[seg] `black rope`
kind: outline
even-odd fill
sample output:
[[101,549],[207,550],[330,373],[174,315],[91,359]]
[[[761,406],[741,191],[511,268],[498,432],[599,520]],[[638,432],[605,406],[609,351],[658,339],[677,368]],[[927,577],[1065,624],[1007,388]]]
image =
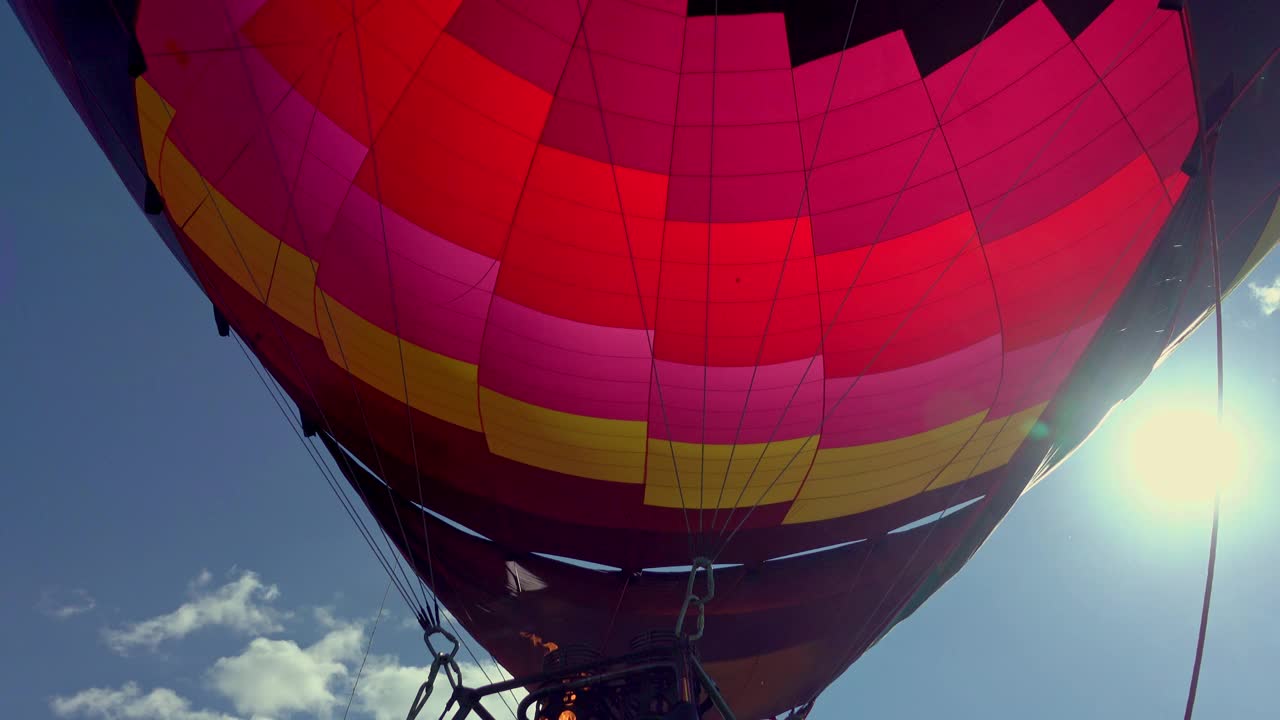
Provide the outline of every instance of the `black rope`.
[[[381,234],[383,240],[389,300],[404,392],[404,404],[407,420],[414,474],[420,503],[425,506],[417,444],[403,344],[400,328],[387,229],[377,158],[377,138],[373,125],[368,86],[356,1],[351,1],[351,14],[353,26],[353,37],[359,68],[364,113],[368,135],[368,158],[372,168]],[[422,520],[423,541],[427,556],[426,560],[434,617],[437,625],[441,614],[438,597],[434,595],[435,581],[430,542],[425,516]],[[422,59],[422,65],[426,64],[439,40],[446,33],[440,32]],[[415,566],[415,572],[422,576]]]
[[328,485],[338,499],[340,504],[359,532],[388,576],[389,581],[395,585],[408,606],[415,607],[409,593],[399,581],[379,546],[375,543],[373,535],[355,509],[354,505],[345,495],[331,470],[322,463],[321,457],[301,431],[301,420],[294,418],[287,408],[287,401],[281,399],[276,390],[255,361],[254,357],[245,346],[238,334],[232,334],[238,347],[292,430]]
[[[1216,158],[1216,144],[1220,129],[1216,126],[1211,134],[1205,126],[1201,98],[1201,87],[1194,44],[1191,32],[1189,9],[1184,6],[1179,13],[1185,52],[1189,61],[1200,128],[1201,156],[1206,175],[1206,220],[1208,224],[1213,277],[1216,353],[1217,391],[1216,423],[1221,431],[1224,414],[1224,354],[1220,244],[1217,227],[1213,187],[1214,166]],[[1193,663],[1184,712],[1184,720],[1191,720],[1197,695],[1207,635],[1216,565],[1220,521],[1221,485],[1215,481],[1210,537],[1201,611]],[[1219,123],[1226,122],[1225,112]],[[1231,107],[1235,105],[1238,96],[1232,100]]]
[[[299,374],[304,386],[326,429],[330,435],[335,435],[333,428],[301,365],[281,329],[275,312],[266,312],[265,316]],[[204,176],[199,176],[206,195],[206,199],[217,215],[220,221],[261,301],[266,306],[268,296],[262,289],[239,245],[231,228],[214,196],[213,190]],[[263,120],[263,128],[282,179],[286,176],[269,129],[269,124],[266,119],[266,113],[256,93],[251,93],[256,107]],[[239,56],[246,75],[246,81],[252,86],[252,76],[243,51],[245,46],[239,45],[237,39],[237,46],[240,50]],[[409,579],[393,549],[389,552],[396,567],[404,578],[408,587],[413,588],[413,581]],[[427,606],[425,600],[426,596],[424,587],[423,602],[419,603],[417,596],[410,603],[410,607],[421,608],[424,613]],[[292,195],[290,195],[288,205],[296,221],[298,221]],[[353,392],[357,391],[348,365],[347,374]],[[365,416],[365,426],[371,442],[373,442],[372,431]],[[393,544],[383,528],[383,537],[390,549]],[[301,232],[301,223],[299,222],[300,233],[305,251],[306,245],[305,233]],[[363,404],[357,392],[356,397],[363,415]],[[301,75],[291,86],[291,92],[296,89],[297,82],[301,81]],[[357,489],[367,506],[369,501],[363,496],[363,492]],[[407,544],[407,536],[401,526],[401,532]],[[230,27],[233,23],[228,13],[227,20]],[[418,576],[418,584],[422,585],[422,579]],[[310,252],[306,249],[306,254],[310,257]],[[321,298],[326,297],[321,293]],[[330,322],[333,322],[330,314]],[[375,454],[377,447],[375,442]],[[335,326],[334,331],[337,338]]]
[[[718,34],[719,21],[718,12],[719,1],[715,0],[714,5],[711,64],[711,77],[708,140],[708,157],[706,259],[703,339],[704,343],[703,366],[702,411],[700,415],[700,449],[698,516],[698,532],[700,537],[704,530],[703,519],[705,506],[706,438],[708,392],[711,334],[711,295],[713,259],[712,250],[715,162],[716,103]],[[732,463],[732,456],[729,457],[725,472],[727,479]],[[672,151],[673,156],[676,148],[673,142]]]
[[[1006,0],[1000,0],[982,36],[976,45],[957,82],[938,116],[938,122],[930,132],[929,138],[922,148],[870,246],[869,252],[865,253],[857,271],[837,306],[831,322],[824,330],[820,343],[824,347],[827,338],[837,325],[838,319],[874,252],[912,178],[922,162],[935,135],[941,132],[941,119],[946,113],[975,62],[981,45],[993,29]],[[976,222],[975,230],[925,291],[865,365],[863,372],[874,363],[938,285],[946,274],[963,256],[978,233]],[[730,510],[720,535],[725,538],[715,557],[722,553],[778,481],[813,440],[814,436],[809,436],[796,450],[765,489],[756,499],[732,531],[725,535],[736,508]],[[820,421],[820,429],[857,385],[863,374],[859,373],[830,408],[825,408]],[[989,217],[1002,206],[1003,200],[1011,194],[1022,178],[1033,166],[1043,152],[1057,135],[1056,131],[1046,145],[992,208]],[[952,459],[937,472],[939,476],[960,454],[981,428],[980,423],[965,443],[961,445]],[[784,409],[784,414],[798,395],[803,383],[798,382]],[[743,493],[763,460],[762,452],[743,488]],[[1004,379],[1004,359],[1002,353],[1000,382],[997,386],[993,402]],[[780,419],[765,447],[772,443],[781,424]],[[817,358],[816,354],[810,360],[803,377],[807,376]],[[1070,120],[1070,114],[1058,131]],[[827,404],[824,393],[824,406]]]
[[[394,574],[382,553],[373,540],[373,536],[364,524],[339,488],[336,482],[316,455],[314,450],[306,441],[304,436],[294,424],[291,416],[283,404],[277,398],[270,385],[265,380],[259,373],[259,379],[263,382],[269,393],[304,446],[321,473],[344,506],[349,516],[356,525],[358,530],[374,552],[376,557],[383,566],[390,577],[394,579]],[[323,416],[323,411],[315,400],[314,392],[310,390],[309,383],[290,347],[272,316],[268,315],[268,319],[273,328],[280,339],[292,362],[299,371],[301,377],[313,401]],[[210,204],[217,213],[248,275],[257,288],[257,281],[227,224],[216,202]],[[86,101],[90,102],[101,111],[102,107],[96,95],[88,91],[74,65],[69,66],[82,95]],[[103,111],[106,127],[115,135],[116,139],[123,143],[123,138],[119,129],[110,122],[110,116]],[[143,173],[144,177],[148,175],[145,163],[139,158],[130,153],[129,155],[138,169]],[[57,37],[58,44],[65,58],[70,57],[65,44],[60,34],[54,33]],[[117,11],[114,16],[125,32],[133,32],[132,28],[128,27]],[[41,14],[46,26],[52,34],[54,28],[43,8]],[[406,601],[411,607],[416,605],[416,599],[412,600],[404,593],[403,586],[396,583]],[[207,199],[212,199],[212,193],[207,182],[201,178],[205,190]],[[240,350],[248,356],[248,352],[237,336],[237,341],[240,345]],[[383,537],[390,547],[390,540],[383,531]],[[250,364],[258,374],[257,367],[250,358]],[[400,569],[399,560],[395,557],[395,566]],[[242,51],[242,47],[237,44],[237,48]],[[217,295],[211,289],[210,294]],[[336,36],[328,40],[336,40]],[[297,87],[295,82],[291,87]],[[241,148],[242,154],[246,148]],[[260,295],[262,289],[258,288]],[[401,567],[401,574],[404,574]]]
[[[656,330],[656,315],[660,303],[655,302],[654,323],[649,323],[643,299],[643,288],[635,262],[635,254],[626,217],[626,213],[607,125],[604,106],[596,75],[592,52],[588,40],[584,21],[578,27],[598,107],[602,133],[619,213],[619,218],[626,243],[642,321],[645,326]],[[688,540],[690,562],[697,554],[692,527],[680,477],[679,461],[676,453],[662,387],[659,376],[652,332],[646,332],[645,336],[649,351],[652,389],[656,392],[672,461],[674,477]],[[665,247],[666,228],[669,213],[663,213],[662,242]],[[661,294],[661,253],[660,249],[658,293]],[[589,8],[590,0],[585,1],[589,4],[581,11],[583,20]],[[678,118],[679,85],[677,89],[676,112]],[[687,40],[687,22],[686,18],[685,35],[686,42],[682,44],[682,53]],[[673,144],[676,129],[673,116]],[[648,438],[646,437],[646,459],[648,454]],[[670,162],[674,165],[674,151]],[[679,75],[682,81],[684,73]]]
[[[881,597],[873,611],[869,613],[854,635],[850,644],[850,653],[856,653],[858,645],[863,638],[866,631],[869,627],[871,619],[877,614],[887,599],[890,593],[904,577],[907,569],[932,537],[934,533],[940,524],[935,522],[929,528],[925,535],[917,545],[910,557],[902,566],[897,574],[884,593]],[[1042,147],[1040,151],[1024,171],[1014,183],[1014,188],[1012,188],[1003,195],[1001,199],[997,201],[997,205],[993,208],[991,212],[995,212],[999,205],[1003,203],[1003,198],[1007,198],[1008,196],[1017,185],[1021,178],[1038,160],[1040,156],[1057,135],[1071,118],[1079,107],[1083,105],[1083,101],[1088,97],[1088,93],[1095,88],[1091,88],[1077,104],[1073,110],[1055,132],[1045,147]],[[1151,211],[1148,215],[1139,225],[1126,244],[1124,249],[1117,255],[1117,263],[1119,258],[1123,258],[1132,244],[1140,235],[1142,231],[1146,227],[1152,216],[1159,207],[1159,204],[1153,206]],[[960,493],[965,487],[964,483],[957,483],[951,494],[951,501],[947,503],[948,507],[955,505],[954,500],[958,499]],[[970,526],[981,516],[981,512],[991,497],[991,493],[987,493],[987,499],[978,507],[973,510],[974,519],[970,521]],[[1134,34],[1125,45],[1126,48],[1137,36],[1155,14],[1154,9],[1151,15],[1147,19]],[[1092,303],[1094,297],[1096,297],[1099,290],[1095,290],[1095,292],[1088,302],[1083,303],[1081,313]],[[935,474],[934,481],[955,460],[954,456],[951,461]],[[733,532],[729,536],[730,541],[735,533],[743,526],[740,522]],[[1122,52],[1118,53],[1113,63],[1119,60],[1123,57],[1123,49]],[[999,431],[993,435],[992,440],[988,442],[988,450],[993,440],[999,435]],[[1021,396],[1025,396],[1035,385],[1028,387]],[[965,442],[966,447],[976,434],[976,430],[971,435],[970,440]],[[963,81],[964,75],[962,74],[961,80],[957,83],[956,90]],[[968,69],[972,64],[972,57],[969,64],[971,65],[966,67],[965,74],[967,74]],[[1065,341],[1066,335],[1059,343],[1059,348]],[[824,683],[823,687],[830,684],[830,680],[834,680],[834,676],[826,683]],[[975,468],[977,463],[981,461],[981,454],[975,462]],[[1108,271],[1108,274],[1113,271],[1116,265],[1112,264],[1112,269]],[[957,452],[956,457],[963,451],[964,447],[963,445],[960,451]],[[721,552],[727,545],[729,540],[726,540],[725,546],[721,547]],[[1009,422],[1009,418],[1005,418],[1005,426]],[[997,17],[1001,8],[997,8]],[[977,52],[975,49],[974,55],[976,58]],[[868,551],[870,552],[876,548],[872,548]],[[996,16],[993,16],[993,24]],[[951,101],[948,100],[948,107]],[[990,32],[990,26],[987,31]],[[981,39],[978,44],[981,45]],[[952,99],[955,93],[953,91]],[[943,112],[945,114],[945,106]],[[985,41],[985,34],[983,38]],[[947,271],[944,269],[944,273]]]
[[[850,16],[841,50],[838,56],[827,100],[819,122],[812,154],[806,164],[804,156],[803,142],[801,142],[802,179],[803,183],[801,195],[788,240],[787,248],[771,302],[753,366],[733,442],[730,447],[729,457],[710,525],[714,528],[722,503],[736,449],[745,421],[750,399],[762,360],[769,331],[785,277],[786,268],[809,194],[809,186],[813,169],[817,167],[818,155],[830,111],[833,104],[846,51],[851,38],[859,2],[855,0],[852,5]],[[769,439],[748,476],[734,503],[733,508],[739,504],[755,472],[765,455],[790,406],[789,402],[781,411]],[[802,122],[798,93],[793,80],[792,84],[798,132]],[[801,387],[813,363],[812,359],[797,384],[797,388]],[[822,354],[826,338],[823,334],[815,355]],[[815,288],[817,288],[817,268],[815,260]],[[729,517],[734,511],[730,507]]]
[[348,701],[344,710],[343,719],[346,720],[357,690],[359,682],[367,661],[378,625],[383,614],[387,597],[391,586],[389,582],[386,588],[374,623],[371,629],[369,638],[364,651],[363,657],[352,686]]

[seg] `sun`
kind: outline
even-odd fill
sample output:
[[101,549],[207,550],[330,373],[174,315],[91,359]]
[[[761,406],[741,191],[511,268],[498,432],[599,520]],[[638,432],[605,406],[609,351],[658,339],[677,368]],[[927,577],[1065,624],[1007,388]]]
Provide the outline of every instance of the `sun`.
[[1185,406],[1167,406],[1153,409],[1132,425],[1128,435],[1120,438],[1125,455],[1124,472],[1126,480],[1138,494],[1141,501],[1154,509],[1179,513],[1204,509],[1212,502],[1215,492],[1233,492],[1239,490],[1246,450],[1246,434],[1229,416],[1220,423],[1213,407]]

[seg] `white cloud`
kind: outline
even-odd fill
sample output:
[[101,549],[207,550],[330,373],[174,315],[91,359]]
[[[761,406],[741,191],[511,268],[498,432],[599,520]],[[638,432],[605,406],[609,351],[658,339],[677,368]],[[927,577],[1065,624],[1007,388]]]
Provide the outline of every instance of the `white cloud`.
[[[358,685],[354,706],[375,720],[401,720],[405,715],[419,688],[428,676],[430,667],[401,666],[397,658],[389,656],[371,656]],[[474,688],[486,684],[485,671],[494,682],[511,677],[495,664],[487,662],[484,670],[472,663],[459,663],[464,685]],[[436,682],[432,696],[418,717],[435,718],[440,716],[451,694],[451,687],[442,673]],[[490,696],[483,703],[495,716],[501,717],[506,713],[502,701],[495,696]],[[505,697],[513,710],[522,692],[515,695],[515,702],[511,693]]]
[[203,571],[192,584],[193,599],[169,613],[117,629],[108,628],[102,631],[107,644],[118,653],[123,654],[136,647],[144,647],[153,650],[166,640],[182,638],[202,628],[213,626],[221,626],[245,634],[259,634],[280,632],[283,628],[280,622],[287,615],[269,605],[279,598],[279,589],[274,585],[265,585],[254,572],[245,571],[236,579],[211,591],[206,589],[212,578],[208,571]]
[[[404,666],[379,658],[375,664],[367,665],[357,689],[355,706],[376,720],[403,720],[419,688],[429,674],[429,668]],[[429,702],[418,717],[438,718],[443,710],[450,692],[447,682],[440,678]]]
[[337,704],[334,687],[348,676],[348,663],[358,659],[362,652],[363,631],[358,625],[344,625],[331,630],[318,642],[304,649],[291,640],[254,639],[241,655],[218,659],[210,671],[210,678],[214,687],[232,702],[239,712],[254,715],[285,715],[303,710],[311,715],[320,715]]
[[[213,578],[204,572],[191,584],[192,599],[173,612],[120,629],[106,631],[109,644],[120,652],[139,646],[153,648],[165,640],[179,639],[204,626],[256,634],[239,654],[215,659],[205,673],[208,688],[226,709],[193,710],[190,701],[163,687],[144,693],[135,682],[116,688],[91,688],[50,701],[54,713],[61,717],[97,720],[289,720],[296,717],[329,720],[342,717],[365,652],[372,617],[354,621],[337,617],[329,607],[309,608],[322,637],[307,646],[293,639],[265,637],[265,633],[281,632],[281,619],[294,616],[273,607],[280,591],[273,585],[265,585],[249,571],[222,587],[212,587]],[[372,653],[366,660],[352,704],[350,717],[366,720],[399,720],[404,717],[419,688],[429,675],[429,667],[402,665],[395,655]],[[464,682],[472,688],[487,683],[485,672],[493,680],[509,677],[495,664],[460,663]],[[442,675],[420,717],[440,717],[452,689]],[[493,697],[484,703],[498,716],[505,714],[501,701]]]
[[39,611],[52,618],[62,620],[91,611],[96,607],[96,601],[85,589],[75,588],[68,591],[49,589],[42,592],[41,597],[36,606]]
[[55,697],[50,703],[52,711],[60,717],[99,718],[106,720],[238,720],[233,716],[214,711],[192,709],[188,701],[167,688],[155,688],[144,695],[136,683],[127,683],[118,689],[102,688],[90,688],[66,697]]
[[1261,310],[1263,314],[1269,316],[1280,309],[1280,276],[1277,276],[1273,282],[1269,285],[1259,285],[1255,283],[1250,283],[1249,287],[1254,297],[1258,302]]
[[[291,640],[254,639],[241,655],[218,659],[208,674],[214,688],[231,702],[238,712],[255,717],[266,715],[286,717],[298,712],[312,718],[338,715],[345,706],[367,642],[364,625],[336,620],[329,612],[321,609],[316,612],[318,621],[329,630],[319,641],[305,648]],[[402,666],[397,656],[370,654],[359,680],[352,708],[375,720],[399,719],[404,717],[420,686],[429,674],[429,667]],[[449,696],[450,688],[446,679],[441,675],[422,717],[438,717]],[[473,663],[459,663],[465,682],[474,687],[484,683],[484,673]],[[491,678],[503,677],[501,669],[492,664],[485,669]]]

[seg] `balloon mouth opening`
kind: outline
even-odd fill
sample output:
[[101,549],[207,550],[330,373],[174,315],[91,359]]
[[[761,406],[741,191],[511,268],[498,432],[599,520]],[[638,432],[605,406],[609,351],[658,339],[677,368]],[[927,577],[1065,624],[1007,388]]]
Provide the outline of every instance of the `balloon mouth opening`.
[[616,718],[644,718],[682,720],[700,717],[699,706],[704,711],[714,704],[708,689],[723,703],[714,687],[708,688],[696,651],[690,640],[670,631],[653,630],[639,634],[631,639],[629,651],[622,655],[605,657],[593,647],[582,645],[559,646],[544,657],[542,674],[529,679],[530,694],[522,704],[523,709],[532,701],[534,713],[519,717],[537,720],[612,720]]

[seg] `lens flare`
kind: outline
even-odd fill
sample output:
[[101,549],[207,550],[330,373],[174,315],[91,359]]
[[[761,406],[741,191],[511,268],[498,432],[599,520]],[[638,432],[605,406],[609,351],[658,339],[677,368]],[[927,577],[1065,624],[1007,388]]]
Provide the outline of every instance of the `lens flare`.
[[1124,476],[1126,481],[1152,509],[1177,513],[1202,510],[1211,502],[1215,492],[1235,494],[1240,491],[1248,454],[1247,433],[1229,416],[1219,422],[1213,407],[1167,407],[1155,409],[1135,424],[1129,436],[1123,440],[1125,449]]

